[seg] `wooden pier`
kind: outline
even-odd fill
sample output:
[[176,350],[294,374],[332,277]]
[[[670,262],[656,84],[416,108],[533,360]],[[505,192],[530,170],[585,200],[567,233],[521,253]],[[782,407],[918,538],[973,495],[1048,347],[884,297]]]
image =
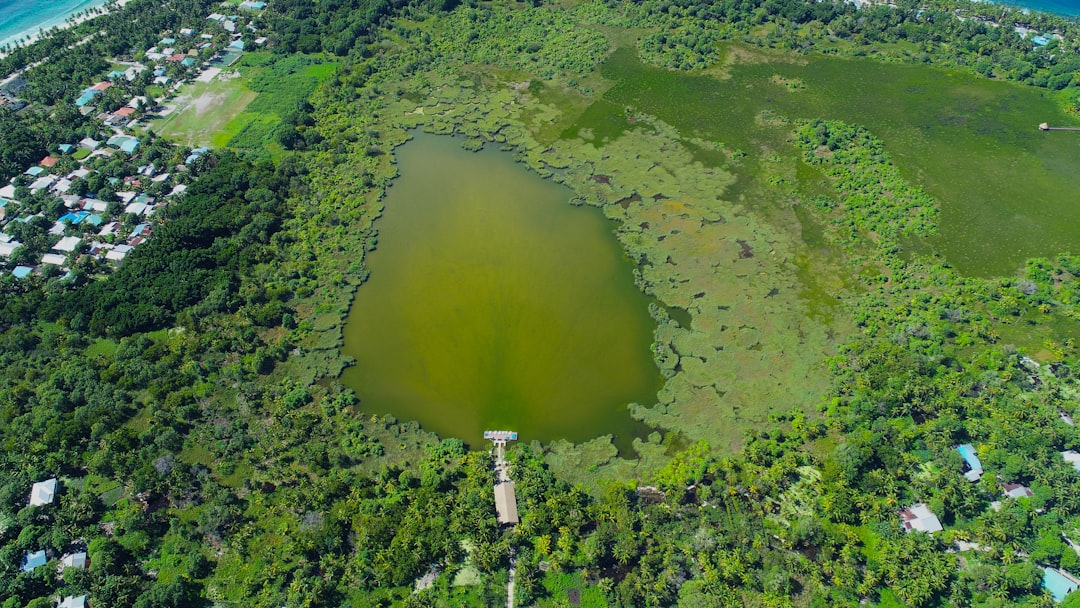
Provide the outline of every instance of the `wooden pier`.
[[1045,122],[1038,126],[1039,130],[1044,131],[1080,131],[1080,127],[1065,127],[1051,126]]

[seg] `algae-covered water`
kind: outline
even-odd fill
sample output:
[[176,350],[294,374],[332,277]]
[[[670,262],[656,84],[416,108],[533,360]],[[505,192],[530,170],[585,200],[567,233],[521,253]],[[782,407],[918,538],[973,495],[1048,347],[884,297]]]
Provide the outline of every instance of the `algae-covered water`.
[[493,150],[467,152],[453,138],[421,135],[397,150],[400,175],[388,192],[379,228],[379,248],[369,256],[370,280],[359,289],[346,323],[344,353],[356,358],[356,365],[346,370],[341,379],[358,393],[365,411],[390,413],[402,420],[415,420],[438,434],[479,442],[484,429],[516,429],[524,440],[585,439],[612,433],[625,440],[638,426],[625,410],[630,402],[654,404],[661,380],[650,351],[655,325],[648,313],[648,299],[633,285],[632,266],[611,233],[612,225],[595,209],[570,206],[571,191],[532,174],[505,153]]
[[[1038,132],[1037,124],[1076,125],[1080,120],[1065,115],[1049,91],[921,65],[886,64],[869,59],[841,58],[818,55],[804,58],[765,54],[730,45],[724,48],[737,59],[722,78],[711,74],[688,74],[647,66],[631,48],[619,48],[602,68],[603,75],[615,84],[583,114],[565,136],[575,136],[587,128],[599,140],[610,139],[632,127],[626,120],[625,108],[652,114],[680,129],[685,135],[714,140],[754,156],[763,140],[774,150],[780,145],[774,128],[761,126],[755,118],[765,109],[793,119],[829,118],[864,125],[881,139],[906,178],[923,186],[942,203],[939,234],[922,247],[942,253],[959,271],[973,275],[1011,274],[1026,258],[1080,249],[1080,132]],[[797,82],[800,86],[788,87],[783,82]]]

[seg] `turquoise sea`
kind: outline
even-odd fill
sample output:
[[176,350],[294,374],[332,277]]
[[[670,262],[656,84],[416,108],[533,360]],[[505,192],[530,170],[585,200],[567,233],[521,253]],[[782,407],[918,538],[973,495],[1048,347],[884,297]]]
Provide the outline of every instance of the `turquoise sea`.
[[0,46],[13,42],[27,35],[35,34],[41,29],[48,29],[57,25],[63,25],[68,17],[75,13],[106,4],[105,0],[0,0]]
[[995,0],[997,3],[1023,7],[1033,10],[1054,13],[1061,15],[1073,17],[1080,17],[1080,0],[1010,0],[1002,2]]

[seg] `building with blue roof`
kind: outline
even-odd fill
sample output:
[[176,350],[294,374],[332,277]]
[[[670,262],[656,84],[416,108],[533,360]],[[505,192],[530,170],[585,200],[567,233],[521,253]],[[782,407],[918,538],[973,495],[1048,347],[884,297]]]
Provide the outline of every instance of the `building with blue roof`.
[[80,223],[90,215],[90,213],[85,211],[78,211],[65,214],[58,219],[59,222],[68,222],[75,226]]
[[100,91],[92,89],[85,89],[82,93],[79,98],[75,102],[76,107],[84,107],[98,95]]
[[124,71],[114,70],[107,73],[107,79],[115,79],[125,77],[126,73]]
[[31,267],[25,266],[18,266],[12,271],[12,275],[16,278],[21,279],[25,278],[31,274],[33,270]]
[[202,147],[192,150],[192,151],[185,160],[185,164],[191,164],[195,162],[198,158],[210,151],[210,148],[206,147]]
[[70,144],[61,144],[57,147],[61,153],[68,154],[74,150],[74,145]]
[[245,46],[243,40],[235,40],[226,47],[228,51],[243,51]]
[[43,167],[37,166],[32,166],[25,171],[23,174],[36,177],[44,171]]
[[114,135],[107,140],[108,145],[116,147],[126,153],[131,154],[135,152],[139,145],[139,140],[131,136],[121,135]]
[[956,451],[960,454],[963,459],[968,470],[964,474],[965,478],[973,482],[980,479],[983,471],[982,463],[977,456],[975,448],[970,444],[966,444],[955,447]]
[[1033,43],[1039,46],[1047,46],[1051,39],[1043,35],[1038,35],[1040,36],[1035,36],[1032,40]]
[[1050,592],[1055,602],[1062,602],[1068,594],[1080,587],[1080,580],[1079,580],[1063,570],[1054,568],[1044,567],[1043,586],[1046,590]]
[[44,565],[47,561],[45,550],[40,550],[35,552],[28,552],[23,560],[22,569],[25,572],[29,572],[38,567]]
[[192,57],[188,57],[181,60],[181,64],[186,67],[191,67],[197,64],[197,59]]

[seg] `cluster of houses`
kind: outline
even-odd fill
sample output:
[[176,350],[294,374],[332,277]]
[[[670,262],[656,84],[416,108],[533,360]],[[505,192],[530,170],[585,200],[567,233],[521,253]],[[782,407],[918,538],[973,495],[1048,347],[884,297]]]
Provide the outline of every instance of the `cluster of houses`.
[[[87,137],[76,144],[60,145],[60,156],[47,156],[0,189],[0,262],[9,261],[24,244],[15,238],[18,232],[11,229],[13,222],[29,222],[43,213],[11,214],[9,210],[16,207],[20,184],[31,194],[43,192],[62,201],[66,211],[53,221],[47,233],[55,240],[49,251],[41,252],[40,262],[31,263],[24,259],[22,264],[7,264],[9,273],[19,279],[44,271],[49,264],[67,272],[83,255],[119,263],[135,247],[146,241],[153,233],[152,215],[160,208],[187,189],[185,184],[176,183],[179,173],[187,170],[185,164],[171,169],[151,163],[138,167],[135,174],[121,178],[113,177],[106,180],[117,199],[112,203],[97,198],[91,192],[75,193],[76,180],[85,180],[94,173],[86,161],[101,156],[108,157],[118,153],[135,154],[141,142],[133,136],[113,135],[105,143]],[[58,164],[65,155],[82,158],[72,170],[58,171]],[[192,153],[187,164],[194,162],[201,155]],[[162,194],[159,198],[148,193],[151,189]]]
[[[56,477],[32,484],[29,502],[30,507],[46,507],[55,501],[59,483]],[[21,566],[21,571],[30,572],[46,565],[54,554],[51,549],[39,549],[33,551],[29,551],[24,555]],[[56,566],[58,576],[67,568],[83,569],[87,568],[89,560],[85,550],[79,550],[61,555]],[[87,608],[87,595],[79,596],[68,596],[58,599],[58,608]]]
[[[920,532],[931,534],[944,530],[939,519],[925,503],[916,503],[899,512],[900,520],[905,532]],[[1080,588],[1080,579],[1063,569],[1043,566],[1043,585],[1057,603],[1062,602],[1068,594]],[[983,472],[982,464],[973,445],[965,444],[954,448],[960,455],[964,463],[963,475],[968,481],[975,482],[981,479]],[[1035,495],[1030,488],[1017,483],[1002,483],[1001,488],[1006,500],[1010,499],[1031,498]],[[1062,458],[1080,472],[1080,453],[1072,450],[1061,452]],[[961,550],[982,548],[975,543],[957,542]],[[990,506],[995,510],[1000,510],[1003,505],[1002,501],[993,501]],[[1066,422],[1072,424],[1070,417]],[[1063,413],[1063,419],[1069,418]]]

